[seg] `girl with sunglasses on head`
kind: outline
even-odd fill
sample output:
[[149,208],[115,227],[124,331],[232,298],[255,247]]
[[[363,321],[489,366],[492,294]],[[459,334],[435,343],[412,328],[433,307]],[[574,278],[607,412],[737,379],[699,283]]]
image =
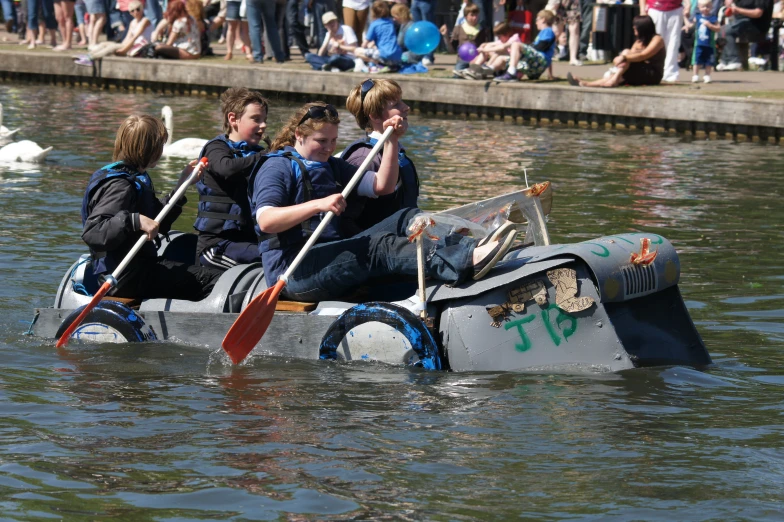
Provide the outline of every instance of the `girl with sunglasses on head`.
[[[259,247],[267,283],[272,286],[298,254],[308,237],[328,212],[336,214],[302,262],[289,278],[283,292],[286,298],[303,301],[316,301],[343,297],[370,280],[393,275],[417,276],[416,245],[407,240],[409,220],[421,211],[411,208],[403,209],[363,232],[351,236],[341,225],[341,215],[352,208],[358,198],[374,199],[394,192],[398,182],[398,139],[407,130],[407,121],[398,114],[383,122],[382,128],[392,127],[396,129],[384,144],[384,153],[377,171],[367,171],[347,202],[340,193],[358,169],[344,160],[332,157],[337,143],[339,118],[335,107],[321,102],[307,104],[298,110],[276,136],[271,147],[274,152],[256,166],[249,181],[250,203],[260,241]],[[452,284],[460,283],[469,277],[480,278],[509,250],[515,234],[513,230],[499,239],[491,239],[478,246],[475,239],[458,235],[447,236],[445,247],[437,249],[426,262],[425,271],[428,276]]]
[[[402,100],[402,89],[396,81],[383,79],[378,80],[368,79],[353,88],[347,99],[346,107],[354,116],[360,128],[368,133],[367,137],[356,141],[348,146],[340,156],[355,167],[361,165],[383,132],[383,123],[393,116],[399,116],[407,123],[409,108]],[[357,227],[356,232],[367,229],[403,208],[417,207],[417,200],[419,193],[419,179],[413,163],[406,154],[404,148],[398,144],[399,181],[393,193],[379,197],[373,204],[365,205],[355,220]],[[370,165],[371,170],[377,170],[382,163],[383,152],[379,152]]]
[[143,16],[143,4],[138,0],[132,0],[128,6],[128,11],[133,18],[128,26],[128,30],[124,39],[121,43],[107,41],[99,44],[87,54],[79,56],[73,60],[77,65],[88,66],[92,66],[94,60],[108,56],[112,54],[122,56],[128,55],[132,56],[145,45],[149,44],[152,40],[152,32],[153,28],[149,20]]

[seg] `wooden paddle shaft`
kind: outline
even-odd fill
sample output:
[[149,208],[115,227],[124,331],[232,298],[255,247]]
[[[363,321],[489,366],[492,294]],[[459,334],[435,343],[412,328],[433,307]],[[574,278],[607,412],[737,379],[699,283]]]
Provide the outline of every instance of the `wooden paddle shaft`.
[[[195,167],[190,175],[180,186],[170,198],[168,202],[154,219],[159,223],[165,218],[176,203],[183,195],[192,182],[199,174],[206,164],[207,160],[206,157],[201,159]],[[138,252],[148,240],[146,234],[139,238],[133,247],[113,272],[111,276],[115,281],[119,278],[121,274],[128,266]]]
[[424,308],[420,312],[421,319],[425,320],[427,316],[426,303],[425,269],[425,262],[424,247],[423,234],[421,234],[416,238],[417,254],[418,282],[421,303]]
[[[394,130],[394,127],[390,126],[385,131],[362,163],[341,194],[345,200],[349,195],[359,182],[372,161],[379,152],[388,138]],[[296,269],[301,262],[318,239],[335,214],[330,211],[326,215],[285,272],[278,278],[287,284],[288,279]]]

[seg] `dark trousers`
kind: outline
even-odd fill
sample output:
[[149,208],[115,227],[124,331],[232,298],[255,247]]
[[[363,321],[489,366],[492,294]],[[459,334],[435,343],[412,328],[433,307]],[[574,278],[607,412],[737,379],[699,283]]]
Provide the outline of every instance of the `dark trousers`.
[[303,57],[310,51],[306,37],[306,28],[299,20],[300,3],[306,0],[288,0],[286,8],[286,13],[288,28],[288,34],[294,39],[294,43],[300,50]]
[[581,0],[581,24],[579,54],[583,55],[587,54],[588,44],[589,46],[592,31],[593,5],[590,5],[588,0]]
[[201,300],[209,295],[222,272],[208,268],[157,258],[140,258],[134,260],[127,271],[120,278],[117,285],[109,294],[118,297],[146,299],[150,298],[164,298],[181,299],[195,301]]
[[[348,239],[315,245],[289,279],[284,291],[290,299],[312,302],[344,296],[370,280],[391,276],[416,276],[418,272],[416,246],[407,239],[409,220],[422,211],[410,208],[401,210],[374,226]],[[450,284],[456,284],[465,280],[473,271],[472,259],[475,242],[473,238],[453,234],[445,238],[446,246],[437,249],[425,263],[425,275]]]
[[348,71],[354,68],[355,64],[354,60],[344,55],[338,55],[322,56],[312,53],[307,53],[305,56],[305,60],[309,63],[314,70],[328,70],[332,68],[337,68],[343,71]]

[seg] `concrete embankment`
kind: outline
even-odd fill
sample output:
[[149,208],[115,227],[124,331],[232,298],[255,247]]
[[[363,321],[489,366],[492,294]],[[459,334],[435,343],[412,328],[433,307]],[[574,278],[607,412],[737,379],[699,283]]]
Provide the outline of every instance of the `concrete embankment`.
[[[704,138],[784,144],[784,101],[686,94],[635,89],[589,89],[547,84],[478,82],[405,75],[392,75],[403,87],[406,99],[417,113],[429,116],[496,120],[508,123],[540,125],[561,125],[603,129],[669,133]],[[350,89],[368,75],[356,73],[331,74],[269,65],[257,66],[201,62],[108,58],[98,61],[93,68],[77,67],[69,56],[36,52],[0,51],[0,80],[44,82],[67,86],[164,92],[192,95],[216,95],[231,86],[245,86],[293,100],[322,99],[342,106]]]

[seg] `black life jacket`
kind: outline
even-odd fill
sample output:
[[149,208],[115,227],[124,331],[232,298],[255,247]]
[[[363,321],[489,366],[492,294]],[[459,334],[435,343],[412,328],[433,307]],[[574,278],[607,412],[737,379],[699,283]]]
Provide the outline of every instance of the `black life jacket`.
[[[296,189],[291,195],[287,206],[299,204],[342,192],[343,187],[349,180],[339,179],[338,173],[342,171],[337,167],[337,158],[330,158],[326,164],[318,162],[311,162],[304,160],[287,147],[288,150],[278,151],[267,155],[255,165],[248,182],[248,200],[252,198],[255,179],[261,167],[266,160],[275,157],[282,157],[290,159],[290,174],[294,177]],[[260,243],[259,252],[261,253],[304,244],[320,222],[322,216],[317,215],[286,231],[276,234],[269,234],[261,232],[254,218],[254,227]],[[344,238],[341,232],[341,216],[335,216],[319,238],[319,242],[332,241]],[[307,163],[312,163],[309,169]]]
[[[208,248],[222,239],[228,239],[239,242],[243,241],[252,242],[256,241],[250,207],[247,195],[248,189],[247,177],[241,176],[233,176],[227,179],[214,177],[208,167],[203,178],[196,184],[199,194],[198,212],[194,227],[199,232],[212,237],[207,241],[200,241],[200,250]],[[244,157],[261,152],[263,148],[250,146],[243,142],[236,143],[229,140],[222,134],[206,143],[199,157],[204,157],[208,145],[215,142],[223,142],[229,147],[234,158]]]
[[[93,173],[86,188],[81,210],[82,223],[84,225],[89,215],[89,204],[96,190],[106,181],[119,178],[127,180],[133,187],[136,193],[136,205],[132,211],[154,219],[160,208],[160,203],[156,198],[151,179],[146,172],[140,173],[126,166],[120,161],[105,166]],[[117,248],[111,251],[91,251],[93,271],[97,275],[112,273],[136,242],[140,236],[128,237],[125,242]],[[157,251],[152,242],[146,242],[139,253],[139,255],[153,258],[157,257]]]
[[[357,232],[365,230],[389,217],[400,209],[417,207],[417,201],[419,194],[419,179],[414,164],[405,154],[405,150],[401,148],[398,155],[400,184],[392,194],[380,196],[369,204],[366,198],[364,206],[358,214],[353,220],[356,224]],[[378,141],[374,138],[367,137],[356,141],[347,146],[341,154],[341,158],[346,159],[361,147],[371,149]]]

